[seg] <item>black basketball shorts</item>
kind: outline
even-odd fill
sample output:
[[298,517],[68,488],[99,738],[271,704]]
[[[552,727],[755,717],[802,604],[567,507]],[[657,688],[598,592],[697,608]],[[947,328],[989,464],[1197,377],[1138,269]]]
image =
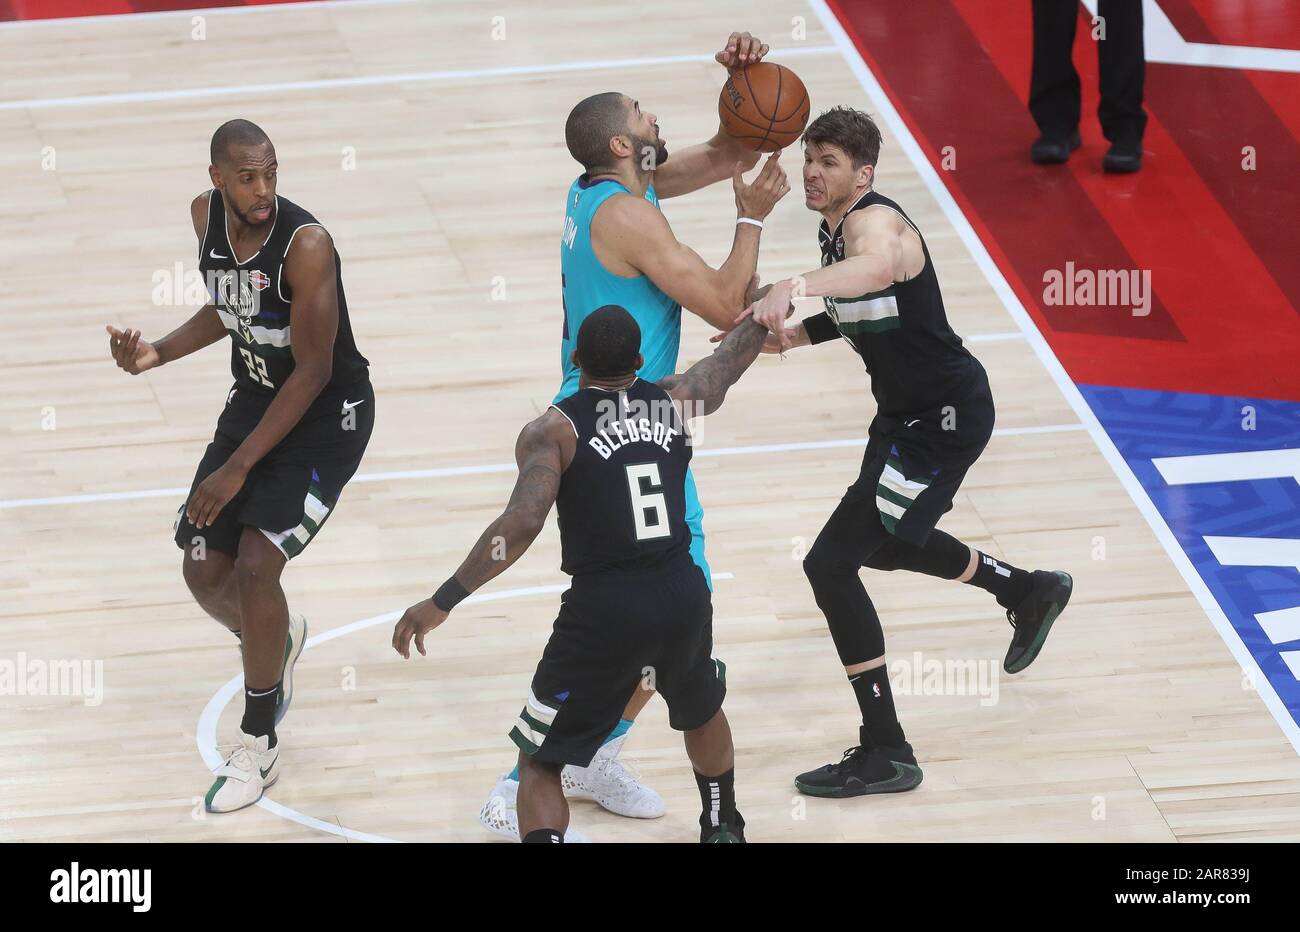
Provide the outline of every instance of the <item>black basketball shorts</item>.
[[509,735],[517,746],[538,761],[586,766],[620,720],[625,707],[637,688],[657,689],[667,703],[671,728],[684,731],[703,726],[720,710],[725,694],[725,665],[713,657],[711,592],[701,570],[685,552],[664,567],[648,571],[609,572],[577,577],[562,597],[560,611],[531,684],[528,699]]
[[970,467],[978,460],[992,434],[995,413],[990,387],[981,367],[972,377],[972,384],[957,401],[897,418],[878,414],[872,425],[859,476],[845,494],[843,502],[872,501],[886,531],[899,539],[922,547],[943,514],[951,509],[954,498]]
[[[242,488],[224,507],[213,524],[200,530],[189,522],[182,503],[174,526],[176,543],[181,549],[206,548],[235,555],[244,526],[259,529],[289,560],[303,551],[333,512],[344,486],[357,470],[373,430],[375,401],[372,387],[367,379],[345,392],[331,391],[317,399],[299,423],[250,471]],[[222,466],[258,424],[271,399],[242,389],[232,389],[212,440],[202,458],[191,486],[190,496],[206,477]]]

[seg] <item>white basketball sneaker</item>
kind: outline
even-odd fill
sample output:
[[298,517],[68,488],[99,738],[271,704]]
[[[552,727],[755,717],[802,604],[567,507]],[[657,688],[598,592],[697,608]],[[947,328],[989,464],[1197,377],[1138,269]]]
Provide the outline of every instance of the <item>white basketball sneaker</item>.
[[291,612],[289,616],[289,623],[282,674],[280,693],[277,698],[274,722],[278,725],[289,709],[293,695],[293,679],[294,669],[304,647],[307,636],[307,626],[304,615]]
[[637,775],[615,759],[627,735],[623,735],[602,746],[588,767],[565,766],[560,779],[566,795],[576,798],[593,800],[608,811],[624,817],[648,819],[659,818],[665,814],[665,806],[662,798],[657,792],[641,783]]
[[269,736],[254,737],[239,730],[238,734],[239,744],[221,767],[215,771],[216,778],[205,798],[205,810],[214,813],[232,812],[254,804],[261,798],[265,789],[275,783],[278,778],[279,745],[268,750]]
[[[479,820],[483,826],[493,833],[510,839],[516,842],[520,842],[517,808],[518,781],[510,778],[507,773],[499,779],[480,811]],[[589,839],[571,827],[565,831],[565,843],[587,843]]]

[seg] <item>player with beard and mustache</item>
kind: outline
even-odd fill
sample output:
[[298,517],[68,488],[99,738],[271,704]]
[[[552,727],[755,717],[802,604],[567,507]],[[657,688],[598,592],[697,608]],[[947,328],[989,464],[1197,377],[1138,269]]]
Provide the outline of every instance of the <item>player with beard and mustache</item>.
[[[752,183],[746,185],[741,174],[755,165],[759,157],[720,130],[709,140],[670,156],[655,115],[624,94],[609,91],[586,98],[573,107],[564,127],[569,154],[585,169],[568,190],[560,252],[564,314],[560,358],[563,380],[555,404],[577,392],[580,372],[572,357],[577,334],[587,316],[605,305],[618,305],[630,312],[641,330],[643,363],[636,373],[650,383],[670,376],[677,369],[682,307],[720,329],[728,328],[747,301],[754,278],[763,219],[790,189],[776,153],[770,155]],[[634,818],[657,818],[665,812],[660,794],[643,785],[616,759],[629,727],[654,690],[636,688],[620,721],[588,767],[566,767],[563,772],[564,790],[573,797],[592,799],[613,813]],[[737,221],[730,255],[718,269],[708,266],[695,251],[678,241],[658,205],[660,199],[679,196],[731,178],[736,201]],[[490,831],[517,840],[517,770],[499,779],[481,810],[479,819]],[[731,72],[763,60],[769,47],[746,32],[734,32],[714,59]],[[691,533],[690,554],[712,588],[705,558],[701,507],[690,472],[686,476],[686,521]]]

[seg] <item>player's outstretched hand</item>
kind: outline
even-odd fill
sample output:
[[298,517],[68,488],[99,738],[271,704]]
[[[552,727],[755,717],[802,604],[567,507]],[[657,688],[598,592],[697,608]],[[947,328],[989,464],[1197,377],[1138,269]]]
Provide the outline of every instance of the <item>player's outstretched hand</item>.
[[418,652],[425,657],[424,636],[447,619],[448,613],[435,605],[430,597],[409,607],[403,614],[395,626],[392,639],[392,646],[405,660],[410,658],[409,646],[413,636]]
[[769,46],[747,32],[732,32],[729,37],[724,48],[715,54],[715,60],[726,67],[729,71],[735,71],[762,60],[769,50]]
[[106,329],[110,337],[110,351],[117,365],[128,373],[134,375],[155,367],[161,364],[160,356],[153,344],[141,339],[141,330],[129,330],[121,331],[107,324]]
[[786,174],[779,162],[780,151],[770,153],[753,182],[746,184],[742,176],[742,164],[737,161],[733,174],[733,188],[735,195],[738,216],[758,220],[765,219],[780,199],[790,192],[790,187]]
[[737,319],[737,323],[751,315],[755,321],[770,330],[769,337],[775,337],[780,352],[790,348],[794,345],[789,334],[795,333],[785,327],[784,323],[794,311],[793,300],[793,285],[789,280],[774,284],[761,299],[750,305]]

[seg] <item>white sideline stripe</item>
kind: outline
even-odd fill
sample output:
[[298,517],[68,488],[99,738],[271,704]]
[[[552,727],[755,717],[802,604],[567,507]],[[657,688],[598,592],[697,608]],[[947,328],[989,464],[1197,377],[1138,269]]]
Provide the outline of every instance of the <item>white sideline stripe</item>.
[[[1225,44],[1189,42],[1185,40],[1155,0],[1143,0],[1145,58],[1147,62],[1223,68],[1292,72],[1300,72],[1300,51],[1291,49],[1240,46]],[[1097,0],[1083,0],[1084,5],[1093,16],[1097,16]]]
[[989,282],[1101,452],[1242,669],[1253,673],[1259,695],[1295,750],[1300,754],[1300,730],[1270,683],[1178,543],[1171,530],[1030,317],[945,185],[944,185],[874,75],[870,72],[842,27],[823,0],[808,0],[867,94],[871,97],[896,139]]
[[[441,82],[501,77],[619,69],[648,66],[710,62],[714,61],[712,53],[626,59],[614,59],[473,69],[370,75],[288,82],[204,87],[53,98],[35,98],[0,102],[0,111],[149,102],[340,88],[378,86],[406,83]],[[768,55],[782,59],[830,54],[837,50],[832,46],[809,46],[774,50]]]
[[[242,672],[223,684],[210,699],[200,715],[196,730],[196,745],[205,764],[214,771],[225,762],[217,747],[217,730],[221,713],[243,686]],[[255,805],[275,815],[315,830],[362,842],[389,843],[401,841],[390,837],[360,831],[313,817],[263,796]],[[315,646],[358,631],[396,620],[401,617],[402,611],[391,611],[347,624],[308,638],[303,647],[303,652]],[[525,587],[469,596],[461,604],[506,600],[562,592],[568,588],[568,584]],[[714,573],[714,580],[734,579],[733,573]]]
[[981,343],[1000,342],[1025,339],[1026,335],[1022,332],[1010,332],[979,334],[967,336],[962,338],[964,342],[975,343]]
[[[184,496],[189,492],[188,486],[156,489],[82,494],[36,498],[0,500],[0,510],[73,504]],[[348,484],[514,472],[518,466],[512,462],[358,474]],[[869,438],[858,437],[835,440],[785,443],[696,450],[693,456],[704,457],[774,453],[859,446],[865,446]],[[994,429],[993,436],[1014,436],[1077,431],[1086,429],[1082,423]]]
[[324,2],[317,0],[306,0],[306,2],[278,3],[252,6],[241,6],[110,14],[8,21],[0,24],[0,32],[11,30],[44,27],[55,27],[65,24],[111,22],[126,19],[133,21],[166,18],[189,18],[195,16],[220,16],[311,9],[322,9],[326,10],[359,6],[393,5],[418,3],[420,0],[331,0]]

